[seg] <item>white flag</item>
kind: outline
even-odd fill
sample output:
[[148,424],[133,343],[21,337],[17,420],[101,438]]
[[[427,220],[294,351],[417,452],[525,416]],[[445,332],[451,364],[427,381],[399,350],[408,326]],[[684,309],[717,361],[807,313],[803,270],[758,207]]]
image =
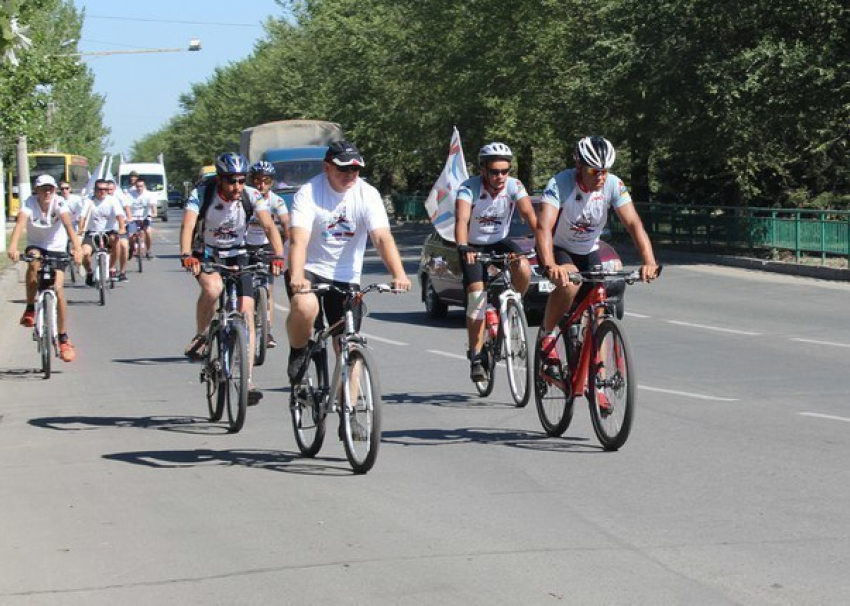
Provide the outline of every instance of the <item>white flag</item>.
[[468,175],[458,130],[454,128],[450,146],[450,151],[444,168],[431,190],[425,202],[425,208],[433,225],[443,238],[454,242],[455,210],[455,200],[457,191],[462,183],[468,179]]
[[102,178],[105,168],[107,156],[103,156],[99,165],[95,172],[90,174],[90,177],[85,187],[81,192],[82,197],[90,197],[94,190],[94,185],[96,180]]

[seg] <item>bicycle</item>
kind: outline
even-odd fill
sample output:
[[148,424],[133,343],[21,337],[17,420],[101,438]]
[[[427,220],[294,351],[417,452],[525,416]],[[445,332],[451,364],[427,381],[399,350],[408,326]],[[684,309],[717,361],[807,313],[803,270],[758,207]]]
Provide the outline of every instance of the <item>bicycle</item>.
[[99,300],[100,306],[105,306],[106,300],[106,293],[107,281],[109,289],[113,289],[115,281],[109,270],[110,257],[107,245],[109,236],[106,232],[92,232],[91,236],[94,249],[90,263],[91,269],[93,273],[94,284],[98,291]]
[[206,385],[206,394],[210,421],[217,422],[222,419],[225,407],[228,413],[229,433],[237,433],[243,427],[247,412],[249,367],[248,358],[248,328],[243,313],[238,310],[237,283],[241,274],[265,268],[263,264],[240,266],[231,266],[213,262],[202,263],[202,271],[219,270],[224,284],[216,312],[205,333],[206,348],[199,380]]
[[143,260],[147,252],[145,241],[145,235],[143,227],[144,223],[143,220],[133,220],[129,222],[127,230],[129,235],[129,248],[131,257],[134,256],[137,260],[137,266],[139,274],[143,272]]
[[68,255],[45,257],[38,255],[25,254],[20,258],[28,263],[40,262],[41,266],[39,270],[37,295],[35,301],[35,321],[33,329],[33,339],[37,345],[41,360],[44,379],[49,379],[51,375],[51,357],[59,357],[60,353],[58,335],[58,317],[57,296],[55,290],[55,273],[59,265],[70,260],[73,264],[73,259]]
[[[67,274],[70,282],[75,284],[77,281],[77,276],[78,270],[75,262],[71,259],[67,267]],[[66,252],[70,257],[71,253],[71,242],[69,241],[66,247]]]
[[[594,432],[605,451],[615,451],[625,444],[631,430],[636,404],[636,379],[630,344],[623,324],[616,316],[615,304],[607,299],[605,284],[615,280],[621,280],[630,285],[640,279],[639,271],[606,271],[595,269],[585,272],[569,273],[571,283],[583,284],[570,309],[558,323],[555,338],[544,350],[542,343],[544,332],[542,325],[538,331],[534,362],[535,397],[539,419],[548,436],[560,436],[566,431],[573,417],[575,399],[579,394],[587,398]],[[543,361],[554,348],[557,352],[560,363],[553,376],[543,371]]]
[[267,353],[268,337],[270,329],[269,319],[269,274],[266,263],[274,256],[273,252],[258,250],[251,254],[251,259],[263,264],[263,268],[254,272],[253,289],[255,304],[254,320],[255,330],[254,366],[261,366],[264,362]]
[[[292,385],[290,409],[295,437],[300,452],[306,457],[315,457],[324,442],[326,416],[337,411],[340,419],[339,436],[343,442],[347,458],[355,474],[365,474],[372,468],[377,458],[381,436],[382,404],[376,364],[367,347],[366,338],[355,329],[355,310],[360,305],[362,318],[367,314],[361,299],[369,292],[403,292],[391,288],[388,284],[372,284],[360,290],[347,290],[328,284],[314,285],[310,291],[320,296],[332,290],[346,295],[343,318],[326,328],[319,315],[304,363],[299,373],[301,380]],[[332,336],[338,349],[333,375],[329,378],[327,343]]]
[[512,397],[517,407],[525,407],[530,399],[532,380],[532,367],[529,362],[528,325],[522,302],[522,295],[514,289],[511,279],[510,265],[522,256],[530,257],[533,253],[518,254],[514,253],[498,254],[488,254],[480,253],[476,256],[485,266],[488,309],[482,352],[485,356],[486,380],[474,383],[481,397],[489,396],[492,392],[495,380],[495,367],[498,362],[504,360],[507,368],[508,381]]

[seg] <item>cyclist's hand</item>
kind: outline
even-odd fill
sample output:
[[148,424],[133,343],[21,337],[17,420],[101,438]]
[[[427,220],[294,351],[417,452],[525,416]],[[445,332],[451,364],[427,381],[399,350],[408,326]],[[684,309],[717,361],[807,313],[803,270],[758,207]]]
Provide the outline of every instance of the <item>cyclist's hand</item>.
[[645,264],[641,266],[640,273],[641,281],[650,282],[658,277],[660,272],[660,268],[657,264],[654,263],[650,264]]
[[457,246],[458,253],[462,260],[468,265],[475,263],[476,259],[476,251],[472,247],[467,244]]
[[16,262],[20,259],[20,252],[17,250],[11,250],[11,248],[8,252],[8,256],[11,261]]
[[566,286],[569,282],[569,273],[566,267],[558,265],[549,266],[546,276],[551,282],[557,286],[562,287]]
[[271,262],[271,266],[273,275],[278,277],[284,270],[284,258],[276,256]]
[[82,252],[80,249],[76,248],[72,251],[73,262],[75,265],[79,265],[81,263],[82,259]]
[[406,292],[410,291],[411,287],[411,282],[406,275],[400,278],[394,278],[391,282],[391,286],[393,290],[397,290]]
[[305,294],[310,293],[312,286],[311,282],[305,278],[299,279],[292,279],[290,282],[290,286],[292,293],[296,295],[301,294]]
[[200,272],[200,260],[191,255],[183,255],[181,258],[181,263],[184,269],[192,272],[196,277]]

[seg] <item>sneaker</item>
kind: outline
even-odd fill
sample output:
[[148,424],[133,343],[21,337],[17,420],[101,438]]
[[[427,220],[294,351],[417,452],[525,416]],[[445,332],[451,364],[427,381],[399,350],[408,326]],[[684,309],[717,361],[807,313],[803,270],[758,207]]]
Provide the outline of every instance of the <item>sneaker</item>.
[[197,334],[192,340],[185,350],[184,355],[192,361],[198,361],[202,359],[205,353],[206,337],[204,334]]
[[544,376],[557,381],[561,379],[561,361],[559,359],[554,337],[548,335],[543,337],[541,345],[542,351],[546,352],[541,367],[541,371]]
[[266,344],[268,349],[274,348],[278,345],[273,335],[269,332],[268,335]]
[[258,389],[251,384],[248,391],[248,398],[247,402],[248,406],[254,406],[258,404],[263,397],[263,393]]
[[117,275],[117,281],[120,282],[129,282],[129,280],[125,272],[122,272]]
[[60,358],[65,362],[70,362],[74,360],[76,355],[75,350],[73,346],[69,340],[60,343],[59,349],[60,351]]
[[86,275],[85,280],[85,284],[90,287],[94,287],[95,283],[93,273],[89,271]]
[[484,358],[480,353],[471,360],[471,365],[470,376],[472,381],[476,383],[486,381],[488,377],[486,368],[484,362]]
[[25,310],[25,311],[20,319],[20,324],[25,327],[29,328],[33,327],[35,323],[34,310]]
[[110,280],[116,280],[117,273],[115,269],[113,268],[109,270],[109,276]]
[[152,260],[153,258],[153,256],[151,252],[147,252],[145,256],[146,259],[148,260]]
[[309,345],[302,348],[291,348],[289,356],[288,369],[288,374],[291,384],[299,383],[302,380],[307,368],[306,362],[309,352]]

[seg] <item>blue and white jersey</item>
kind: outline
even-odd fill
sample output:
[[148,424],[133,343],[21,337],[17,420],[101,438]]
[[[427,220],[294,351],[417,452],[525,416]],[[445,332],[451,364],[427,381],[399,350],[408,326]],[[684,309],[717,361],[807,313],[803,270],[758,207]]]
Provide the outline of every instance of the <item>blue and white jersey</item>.
[[[202,238],[204,246],[220,249],[243,248],[246,244],[247,219],[240,197],[233,201],[226,201],[220,197],[217,189],[213,193],[211,201],[204,218],[199,217],[199,221],[203,220],[203,231]],[[199,215],[205,189],[201,186],[192,192],[185,208],[185,212],[193,212]],[[253,206],[253,214],[263,210],[269,211],[269,205],[254,188],[244,188]],[[212,184],[208,187],[216,187]]]
[[[253,246],[262,246],[269,243],[264,229],[257,218],[255,213],[249,221],[246,236],[246,243]],[[269,205],[269,209],[273,216],[279,217],[282,221],[284,216],[289,214],[288,208],[283,198],[273,192],[269,192],[268,197],[263,197]]]
[[618,177],[609,173],[601,190],[585,192],[576,182],[576,169],[568,169],[554,176],[548,183],[540,202],[559,208],[558,217],[553,234],[553,245],[576,254],[588,254],[598,249],[600,236],[607,221],[609,208],[616,209],[632,202],[628,189]]
[[499,242],[507,237],[510,229],[511,220],[519,200],[528,196],[526,189],[520,180],[512,177],[507,178],[504,188],[493,197],[482,184],[480,175],[468,179],[461,184],[456,197],[456,202],[462,202],[472,205],[470,217],[468,235],[468,244],[483,245]]

